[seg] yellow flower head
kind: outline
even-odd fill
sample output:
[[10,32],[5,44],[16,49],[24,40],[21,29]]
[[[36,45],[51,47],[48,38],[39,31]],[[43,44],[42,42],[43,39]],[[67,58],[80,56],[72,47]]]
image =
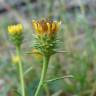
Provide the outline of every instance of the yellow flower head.
[[20,60],[20,58],[21,57],[12,55],[12,62],[13,64],[17,64]]
[[23,29],[23,28],[22,24],[15,24],[17,25],[12,25],[8,26],[8,30],[9,34],[13,35],[17,33],[21,33]]
[[8,26],[8,33],[10,37],[9,37],[11,41],[12,41],[15,46],[20,46],[22,44],[23,38],[23,28],[22,24],[14,24],[16,25],[12,25]]
[[60,27],[61,22],[60,22],[49,20],[44,19],[44,20],[37,21],[35,20],[32,21],[33,28],[35,29],[38,35],[42,35],[47,34],[48,35],[52,35],[58,31]]
[[34,20],[32,22],[33,28],[35,29],[36,33],[36,35],[33,35],[36,37],[33,39],[33,43],[32,47],[37,50],[44,55],[50,56],[55,53],[55,51],[58,46],[58,44],[57,44],[59,41],[57,37],[57,34],[56,34],[60,27],[61,22],[54,21],[46,19],[42,19],[44,20],[38,20],[40,21],[36,20],[38,21]]

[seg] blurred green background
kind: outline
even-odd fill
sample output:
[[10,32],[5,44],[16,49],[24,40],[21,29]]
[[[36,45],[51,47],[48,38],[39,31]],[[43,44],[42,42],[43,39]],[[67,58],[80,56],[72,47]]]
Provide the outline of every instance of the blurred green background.
[[[0,0],[0,96],[20,96],[19,92],[17,92],[17,88],[20,86],[18,82],[19,80],[18,72],[17,68],[18,64],[13,64],[12,57],[15,53],[15,47],[10,43],[7,32],[7,26],[11,24],[20,23],[24,24],[24,40],[22,46],[22,55],[24,67],[25,74],[25,78],[26,90],[27,96],[33,96],[34,92],[36,89],[39,80],[42,67],[42,60],[39,58],[35,58],[34,55],[24,54],[27,52],[31,51],[32,39],[32,32],[33,34],[32,25],[32,19],[38,19],[51,17],[52,19],[57,20],[62,22],[61,27],[58,33],[59,39],[60,37],[61,42],[59,50],[62,51],[69,51],[71,52],[62,53],[58,53],[53,56],[52,57],[49,65],[47,74],[46,79],[50,79],[64,76],[68,75],[72,75],[75,77],[73,78],[64,78],[64,79],[49,83],[48,84],[47,91],[45,87],[41,91],[41,95],[39,96],[96,96],[96,42],[96,0]],[[30,70],[30,72],[26,72],[26,70]],[[32,70],[29,69],[31,68]]]

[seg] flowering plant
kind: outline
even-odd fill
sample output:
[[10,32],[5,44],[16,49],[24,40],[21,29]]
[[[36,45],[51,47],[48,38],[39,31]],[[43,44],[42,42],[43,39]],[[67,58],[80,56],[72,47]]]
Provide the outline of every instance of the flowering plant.
[[57,31],[59,30],[61,22],[60,22],[49,20],[44,19],[39,21],[33,20],[32,23],[34,30],[35,28],[35,33],[33,41],[33,46],[31,46],[39,51],[37,52],[43,55],[43,67],[41,75],[40,81],[34,96],[38,96],[39,94],[39,92],[44,83],[47,70],[49,61],[50,60],[50,56],[56,53],[56,50],[55,50],[57,47],[57,37],[56,39]]

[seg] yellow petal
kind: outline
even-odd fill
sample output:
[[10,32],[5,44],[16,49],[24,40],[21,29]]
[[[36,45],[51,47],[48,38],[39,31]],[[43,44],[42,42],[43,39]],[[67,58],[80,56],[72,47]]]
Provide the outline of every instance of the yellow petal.
[[16,25],[13,25],[12,28],[13,32],[16,33]]
[[52,23],[52,31],[55,30],[56,26],[56,24],[54,23]]
[[14,30],[12,26],[8,26],[8,32],[11,34],[15,33],[14,32]]
[[8,32],[11,33],[12,31],[9,25],[8,27]]
[[42,26],[38,23],[38,30],[41,34],[43,31]]
[[15,27],[14,25],[14,30],[17,32],[19,32],[19,26],[17,24]]
[[22,24],[18,24],[19,31],[22,32],[23,28]]
[[61,24],[61,20],[60,22],[54,21],[56,25],[56,27],[55,31],[57,32],[59,29]]
[[34,25],[35,30],[37,30],[37,24],[35,22]]
[[37,22],[34,20],[32,20],[32,24],[35,29],[37,29]]
[[47,23],[48,31],[49,33],[51,29],[50,23]]

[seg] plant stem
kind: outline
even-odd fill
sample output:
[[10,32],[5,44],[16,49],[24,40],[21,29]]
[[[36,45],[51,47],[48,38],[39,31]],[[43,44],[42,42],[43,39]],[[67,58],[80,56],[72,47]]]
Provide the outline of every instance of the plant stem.
[[46,74],[48,66],[49,60],[49,56],[44,56],[43,59],[43,66],[41,76],[39,84],[36,91],[34,96],[38,96],[39,94],[39,92],[42,87]]
[[25,91],[24,84],[23,71],[23,67],[21,58],[20,51],[20,47],[16,47],[16,51],[17,57],[18,55],[20,59],[18,63],[19,65],[19,72],[20,78],[21,88],[22,96],[25,96]]

